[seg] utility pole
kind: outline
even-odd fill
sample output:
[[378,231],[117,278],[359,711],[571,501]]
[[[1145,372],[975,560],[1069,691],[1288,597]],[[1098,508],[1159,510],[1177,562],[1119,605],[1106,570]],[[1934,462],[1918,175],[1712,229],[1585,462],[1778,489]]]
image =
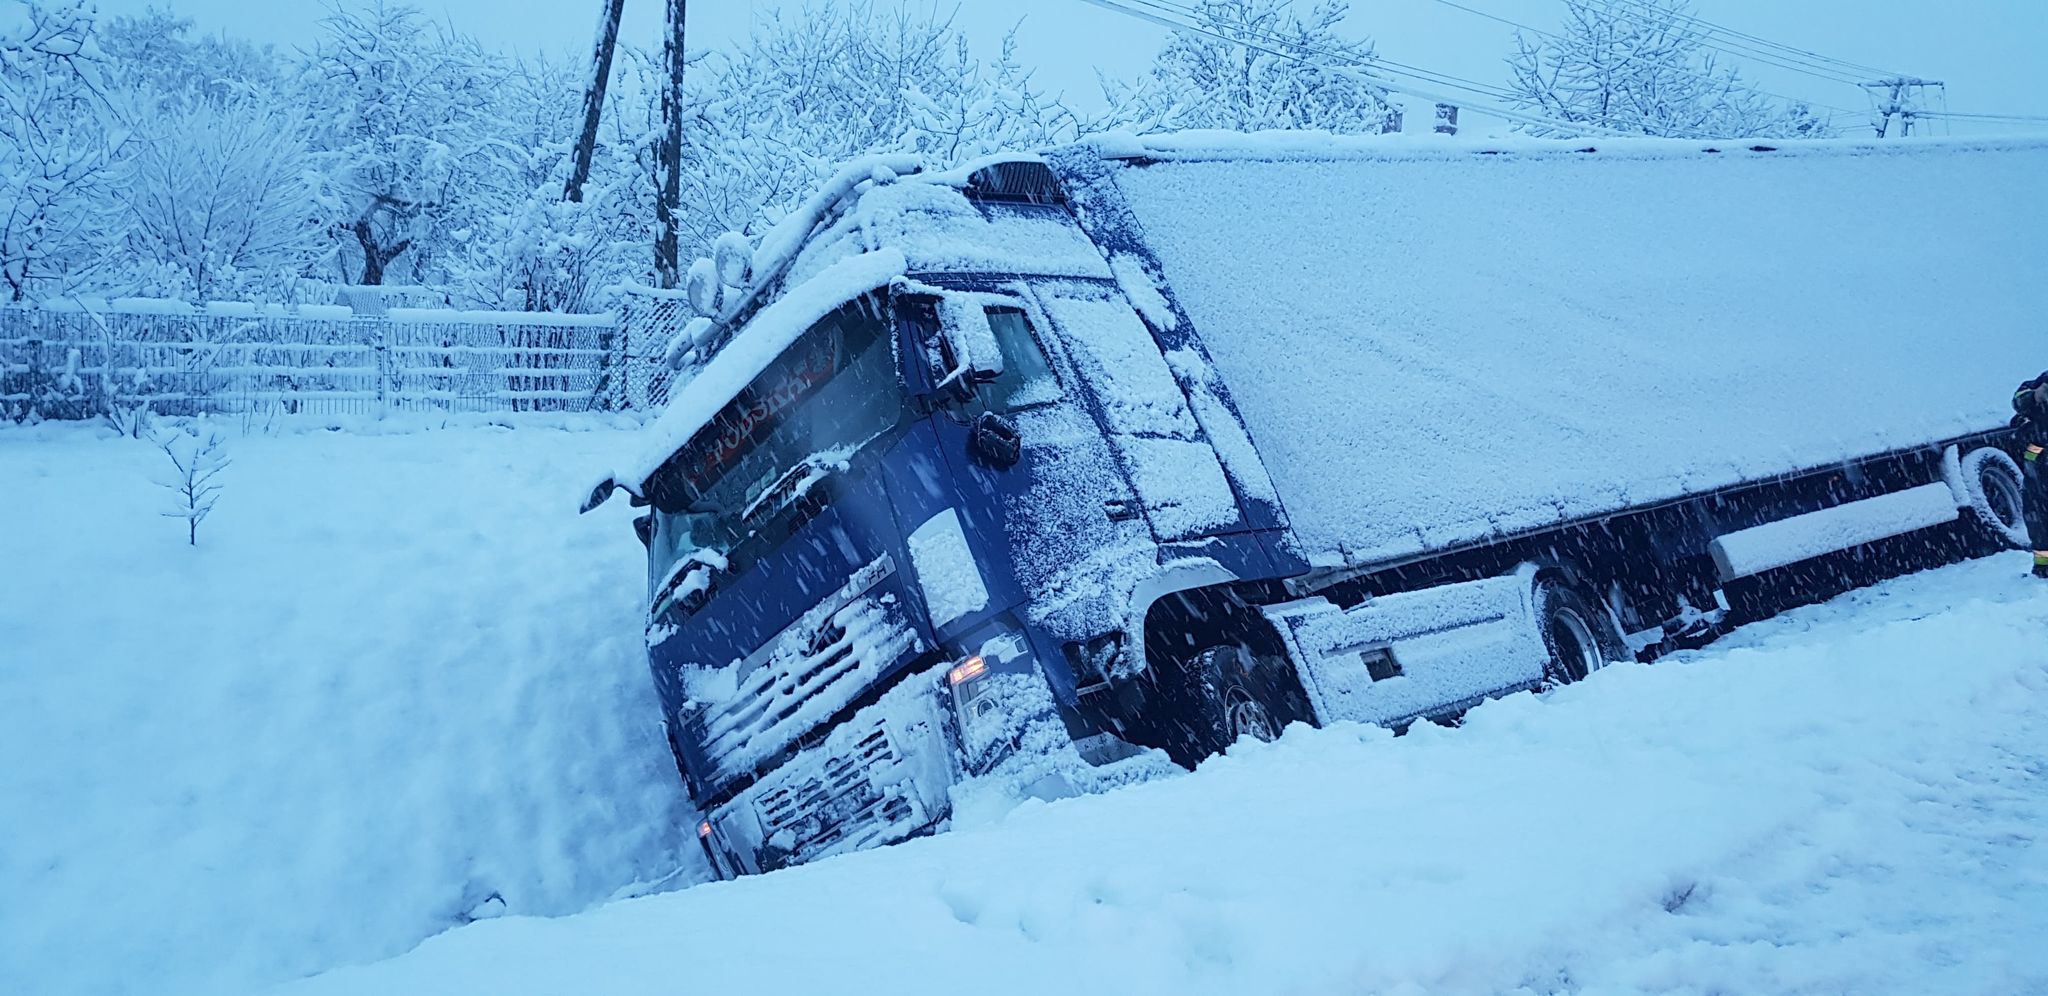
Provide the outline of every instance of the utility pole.
[[1876,118],[1873,125],[1877,138],[1887,138],[1893,116],[1900,120],[1899,137],[1909,137],[1922,104],[1921,96],[1927,88],[1945,89],[1945,83],[1913,77],[1898,76],[1881,79],[1861,84],[1872,96]]
[[565,186],[564,199],[570,202],[580,202],[591,170],[596,138],[614,56],[624,0],[605,0],[594,52],[594,75],[586,93],[581,133],[574,151],[571,172]]
[[678,220],[682,142],[682,120],[684,112],[685,32],[686,0],[666,0],[667,25],[664,48],[667,77],[660,102],[663,133],[658,158],[657,177],[659,184],[656,211],[658,230],[655,251],[656,280],[661,288],[672,289],[681,285]]

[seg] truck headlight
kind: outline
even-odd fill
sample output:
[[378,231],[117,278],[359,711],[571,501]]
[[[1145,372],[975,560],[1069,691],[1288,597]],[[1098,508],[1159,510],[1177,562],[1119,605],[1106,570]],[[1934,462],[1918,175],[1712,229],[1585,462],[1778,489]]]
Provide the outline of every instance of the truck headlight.
[[1050,693],[1033,660],[1028,642],[1021,632],[1004,629],[969,644],[975,651],[948,670],[946,681],[956,715],[967,768],[977,773],[987,770],[1017,749],[1035,719],[1054,714]]

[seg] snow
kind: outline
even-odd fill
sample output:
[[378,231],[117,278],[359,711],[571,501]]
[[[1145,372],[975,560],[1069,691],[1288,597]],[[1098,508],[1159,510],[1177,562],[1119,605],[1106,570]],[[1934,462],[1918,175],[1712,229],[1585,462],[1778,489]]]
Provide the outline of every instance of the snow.
[[1042,305],[1073,349],[1102,411],[1104,427],[1159,537],[1170,541],[1209,533],[1238,519],[1237,504],[1214,449],[1201,438],[1187,399],[1152,336],[1122,296],[1102,299],[1044,295]]
[[0,992],[60,996],[72,993],[234,993],[342,964],[392,956],[473,914],[565,914],[676,873],[684,883],[704,875],[639,638],[646,568],[623,505],[581,518],[565,503],[572,483],[632,439],[632,422],[554,415],[393,417],[382,421],[290,419],[272,436],[217,418],[230,455],[217,505],[188,548],[184,520],[158,516],[170,493],[151,481],[170,464],[153,445],[82,424],[0,429],[0,711]]
[[1192,350],[1178,349],[1164,353],[1169,366],[1185,389],[1195,415],[1219,460],[1241,493],[1269,504],[1278,504],[1278,495],[1255,446],[1239,420],[1225,405],[1218,393],[1220,381],[1210,365]]
[[855,208],[803,252],[792,276],[813,265],[811,257],[832,252],[841,240],[862,246],[889,245],[903,248],[914,272],[937,271],[1067,275],[1106,278],[1111,274],[1101,253],[1061,212],[976,204],[951,185],[912,177],[898,183],[865,191]]
[[726,303],[725,318],[737,315],[762,293],[777,289],[786,271],[820,225],[826,224],[845,199],[864,183],[873,183],[880,167],[886,167],[893,173],[915,173],[919,164],[916,156],[900,153],[887,153],[861,157],[846,164],[806,200],[765,233],[753,254],[753,280],[746,294],[735,295]]
[[929,618],[935,628],[942,630],[962,618],[987,606],[988,594],[978,563],[964,533],[956,509],[948,508],[928,519],[909,535],[907,541],[916,579],[923,593]]
[[612,478],[638,492],[650,475],[694,435],[815,323],[857,296],[885,286],[905,273],[907,264],[901,251],[892,248],[848,257],[766,305],[690,381],[674,390],[670,404],[646,431],[634,456],[620,463]]
[[1115,253],[1109,257],[1110,266],[1119,287],[1148,324],[1157,329],[1171,331],[1177,327],[1177,319],[1156,280],[1139,257],[1128,253]]
[[462,324],[577,327],[606,327],[616,325],[619,320],[611,313],[575,314],[541,312],[414,308],[389,308],[385,313],[393,322],[431,324]]
[[1957,495],[1950,484],[1943,481],[1799,515],[1718,537],[1713,544],[1714,557],[1724,579],[1744,577],[1812,558],[1955,520],[1959,513]]
[[[226,317],[295,317],[311,320],[349,320],[356,312],[349,305],[285,304],[236,301],[207,301],[202,309],[182,300],[147,298],[118,298],[111,300],[66,297],[49,299],[36,305],[43,310],[63,312],[92,311],[116,314],[179,317],[198,315]],[[574,314],[570,313],[434,308],[389,308],[379,314],[395,322],[421,324],[463,324],[564,327],[606,327],[616,325],[619,319],[611,313]]]
[[567,918],[500,917],[445,933],[392,961],[340,970],[278,990],[291,996],[343,993],[668,993],[682,981],[702,992],[1129,993],[1316,992],[1696,992],[2019,993],[2048,989],[2048,855],[2036,843],[2048,814],[2048,659],[2040,651],[2048,598],[2017,553],[1916,576],[1747,628],[1710,648],[1651,665],[1616,665],[1548,696],[1520,694],[1476,708],[1458,730],[1423,725],[1401,739],[1374,727],[1293,728],[1275,745],[1242,744],[1193,773],[1057,803],[1026,802],[988,823],[772,874],[617,903]]
[[[1340,719],[1392,724],[1439,712],[1475,693],[1534,686],[1542,677],[1546,653],[1531,601],[1533,569],[1526,567],[1504,576],[1386,595],[1341,611],[1323,598],[1304,599],[1265,612],[1291,646],[1291,657],[1305,662],[1302,685],[1324,722]],[[1374,678],[1360,656],[1384,650],[1400,668],[1397,674]]]
[[2019,142],[1853,144],[1780,152],[1702,151],[1703,142],[1599,142],[1591,154],[1529,141],[1476,145],[1415,140],[1373,143],[1312,136],[1193,137],[1145,140],[1158,161],[1113,172],[1175,297],[1208,348],[1311,555],[1320,562],[1360,564],[2004,425],[2011,385],[2036,366],[2042,288],[2048,285],[2048,195],[2048,144]]
[[1430,132],[1356,135],[1289,129],[1248,132],[1204,129],[1188,129],[1140,136],[1118,131],[1089,136],[1077,142],[1107,159],[1186,161],[1386,161],[1459,161],[1478,155],[1591,156],[1606,159],[1658,159],[1725,157],[1760,158],[1917,155],[1929,152],[1942,153],[2038,149],[2040,139],[2024,137],[1920,137],[1911,142],[1864,137],[1818,140],[1653,138],[1649,137],[1584,137],[1573,139],[1542,138],[1519,134],[1447,136]]
[[178,300],[130,297],[113,299],[110,310],[124,314],[172,316],[194,315],[195,310],[190,303]]

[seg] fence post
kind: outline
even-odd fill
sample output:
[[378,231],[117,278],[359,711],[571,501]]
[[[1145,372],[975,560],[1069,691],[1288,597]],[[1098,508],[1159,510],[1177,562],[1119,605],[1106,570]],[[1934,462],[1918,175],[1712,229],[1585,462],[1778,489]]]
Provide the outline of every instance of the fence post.
[[373,347],[375,359],[376,381],[375,389],[378,419],[384,419],[390,413],[390,373],[391,367],[388,337],[388,321],[382,318],[373,318]]

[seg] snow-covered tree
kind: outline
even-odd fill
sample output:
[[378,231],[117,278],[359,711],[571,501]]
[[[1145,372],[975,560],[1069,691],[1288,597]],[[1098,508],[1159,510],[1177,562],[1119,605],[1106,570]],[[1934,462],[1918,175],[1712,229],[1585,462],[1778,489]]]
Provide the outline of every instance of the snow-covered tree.
[[198,527],[214,508],[222,489],[220,476],[229,463],[225,440],[217,431],[208,430],[202,434],[196,425],[191,430],[169,429],[156,438],[157,445],[166,456],[171,466],[157,478],[157,483],[170,493],[170,499],[161,515],[186,520],[188,528],[188,544],[195,546]]
[[1189,128],[1237,130],[1311,129],[1345,133],[1379,133],[1395,127],[1397,110],[1387,101],[1387,91],[1368,78],[1375,55],[1371,43],[1348,40],[1338,30],[1349,9],[1345,0],[1320,0],[1312,5],[1284,0],[1198,0],[1196,10],[1207,33],[1178,31],[1168,40],[1145,75],[1132,85],[1105,80],[1104,89],[1110,110],[1100,125],[1141,131]]
[[337,8],[326,18],[306,76],[308,96],[317,106],[315,144],[339,199],[339,214],[331,223],[358,283],[383,284],[392,265],[408,253],[414,275],[434,275],[435,253],[446,250],[464,229],[463,196],[484,149],[502,143],[500,122],[489,112],[506,73],[503,61],[487,54],[475,40],[441,29],[417,9],[375,1],[368,6]]
[[199,300],[252,296],[277,278],[295,276],[307,269],[323,250],[325,239],[319,216],[317,184],[303,124],[297,114],[251,96],[204,96],[186,105],[164,104],[151,118],[124,173],[124,198],[130,210],[129,243],[137,262],[154,266],[144,292]]
[[[198,36],[190,22],[156,10],[95,25],[85,0],[0,1],[0,291],[9,299],[85,291],[171,297],[296,299],[310,283],[416,283],[460,305],[582,311],[610,306],[607,289],[627,279],[651,282],[664,64],[661,55],[619,45],[580,203],[562,203],[580,143],[578,122],[591,67],[583,63],[498,56],[411,8],[377,0],[343,0],[305,49],[286,54],[221,35]],[[1036,86],[1008,40],[995,58],[977,57],[945,15],[856,2],[762,16],[747,39],[729,51],[690,53],[679,210],[683,259],[702,254],[726,231],[758,232],[781,217],[842,161],[873,151],[910,151],[941,168],[999,149],[1044,145],[1075,133],[1073,116]]]
[[502,140],[480,150],[468,184],[471,225],[449,259],[450,296],[457,304],[508,310],[589,311],[607,308],[609,288],[625,280],[644,280],[648,248],[641,200],[632,189],[636,177],[630,140],[623,149],[616,137],[625,131],[600,129],[593,139],[589,172],[575,201],[564,198],[565,179],[574,168],[575,149],[580,137],[575,114],[583,86],[577,67],[540,58],[515,65],[500,88],[494,116],[502,124]]
[[905,8],[880,12],[866,2],[836,7],[810,8],[793,17],[766,16],[734,53],[707,65],[685,152],[685,202],[698,210],[686,213],[687,234],[700,253],[724,230],[751,231],[775,220],[844,160],[875,151],[919,153],[934,166],[952,165],[999,148],[1029,148],[1072,135],[1073,115],[1033,84],[1007,39],[995,64],[974,59],[948,18]]
[[114,201],[117,171],[129,138],[114,98],[109,92],[91,4],[77,0],[54,3],[0,0],[0,299],[16,301],[74,291],[108,255],[105,249],[119,238]]
[[[986,66],[971,56],[965,36],[955,35],[953,48],[935,79],[913,80],[903,93],[907,114],[906,145],[937,163],[951,164],[1005,150],[1031,149],[1072,133],[1076,124],[1071,112],[1033,87],[1030,74],[1016,59],[1014,32],[1004,36],[998,58]],[[925,89],[937,83],[936,93]]]
[[1754,88],[1734,69],[1721,66],[1707,49],[1687,0],[1634,0],[1623,6],[1604,0],[1565,0],[1566,22],[1559,34],[1535,39],[1518,34],[1509,87],[1517,108],[1560,123],[1557,127],[1517,126],[1538,135],[1584,134],[1575,124],[1631,134],[1674,137],[1738,138],[1743,137],[1814,138],[1831,135],[1829,125],[1804,104],[1784,104]]
[[195,36],[193,22],[160,8],[150,8],[135,16],[116,16],[101,27],[101,46],[117,86],[150,94],[154,100],[181,104],[201,100],[222,101],[257,94],[278,94],[288,81],[290,65],[269,45],[260,45],[222,33]]

